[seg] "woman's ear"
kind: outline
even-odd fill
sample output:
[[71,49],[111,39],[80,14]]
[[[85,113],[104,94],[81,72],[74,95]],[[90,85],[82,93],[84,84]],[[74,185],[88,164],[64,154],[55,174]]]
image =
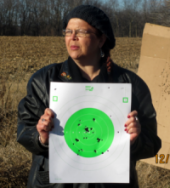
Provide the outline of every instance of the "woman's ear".
[[106,37],[103,33],[100,38],[99,44],[99,48],[103,48],[102,47],[104,44],[106,40]]

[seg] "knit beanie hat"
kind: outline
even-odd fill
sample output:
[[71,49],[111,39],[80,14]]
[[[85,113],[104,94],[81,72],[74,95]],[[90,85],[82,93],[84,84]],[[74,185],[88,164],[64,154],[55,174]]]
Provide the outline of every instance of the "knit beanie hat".
[[106,35],[108,44],[110,49],[114,48],[115,44],[115,40],[111,24],[109,19],[107,15],[100,9],[94,6],[88,5],[81,5],[79,6],[74,8],[65,18],[63,22],[63,29],[65,29],[66,28],[68,23],[71,18],[79,18],[85,21],[95,28],[99,30],[102,33]]

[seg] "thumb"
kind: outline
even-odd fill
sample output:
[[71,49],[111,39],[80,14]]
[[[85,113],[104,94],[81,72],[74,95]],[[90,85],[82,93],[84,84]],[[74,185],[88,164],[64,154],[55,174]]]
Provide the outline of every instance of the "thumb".
[[49,116],[53,118],[54,118],[54,114],[52,110],[48,108],[46,108],[44,114]]

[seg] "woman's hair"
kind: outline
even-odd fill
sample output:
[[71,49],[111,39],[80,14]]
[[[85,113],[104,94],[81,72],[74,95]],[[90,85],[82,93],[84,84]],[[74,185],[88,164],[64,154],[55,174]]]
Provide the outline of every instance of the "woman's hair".
[[112,66],[111,68],[112,64],[112,61],[110,57],[110,50],[108,46],[107,41],[106,41],[101,49],[103,52],[105,56],[103,58],[103,62],[106,63],[107,71],[109,75],[111,72]]
[[[107,39],[101,49],[104,54],[104,57],[102,57],[102,62],[106,64],[108,74],[110,74],[112,70],[113,61],[111,60],[110,55],[110,50],[108,42],[108,41]],[[97,31],[97,36],[100,37],[102,36],[102,34],[100,30],[96,29]]]

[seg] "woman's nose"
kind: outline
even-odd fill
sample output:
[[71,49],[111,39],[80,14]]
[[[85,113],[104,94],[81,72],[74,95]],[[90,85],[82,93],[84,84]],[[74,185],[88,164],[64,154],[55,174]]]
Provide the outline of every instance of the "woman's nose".
[[77,38],[76,32],[74,30],[71,35],[71,39],[74,40],[78,39]]

